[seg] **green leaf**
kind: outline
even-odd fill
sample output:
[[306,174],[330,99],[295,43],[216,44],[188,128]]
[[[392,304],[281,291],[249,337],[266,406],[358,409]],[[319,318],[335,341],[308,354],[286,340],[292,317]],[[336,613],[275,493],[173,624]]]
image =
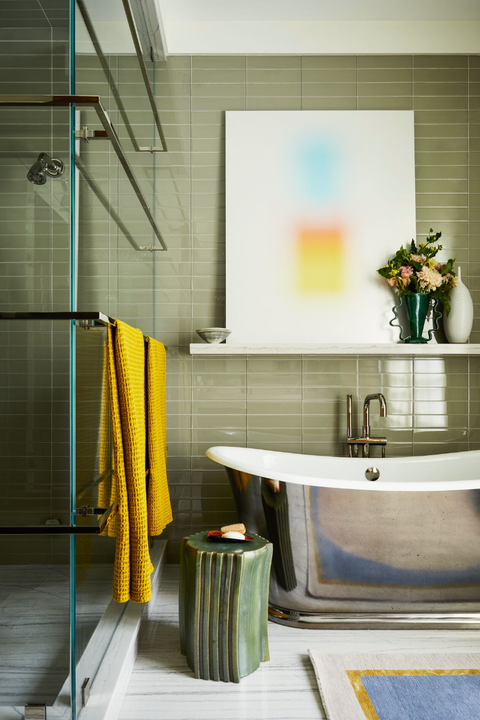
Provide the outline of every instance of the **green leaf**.
[[410,280],[411,280],[409,287],[413,293],[419,293],[421,292],[421,288],[418,280],[416,276],[411,276]]
[[441,274],[445,275],[452,272],[453,264],[456,261],[453,259],[449,259],[442,267],[440,270]]
[[389,278],[391,275],[391,268],[389,268],[389,266],[378,269],[377,271],[381,276],[385,278]]

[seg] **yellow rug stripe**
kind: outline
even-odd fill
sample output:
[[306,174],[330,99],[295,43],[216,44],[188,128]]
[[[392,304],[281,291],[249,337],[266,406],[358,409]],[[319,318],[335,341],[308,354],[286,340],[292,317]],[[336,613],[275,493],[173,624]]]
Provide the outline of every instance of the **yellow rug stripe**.
[[167,457],[166,436],[166,354],[164,345],[148,336],[147,353],[147,440],[149,460],[149,474],[147,507],[148,515],[148,531],[150,536],[160,535],[173,518],[167,480],[166,461]]

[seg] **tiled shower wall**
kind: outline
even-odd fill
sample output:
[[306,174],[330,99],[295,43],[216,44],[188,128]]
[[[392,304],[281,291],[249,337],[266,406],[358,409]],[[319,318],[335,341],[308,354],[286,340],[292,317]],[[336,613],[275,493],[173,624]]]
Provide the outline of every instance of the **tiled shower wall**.
[[[153,80],[170,152],[152,157],[129,152],[129,158],[165,236],[170,251],[153,255],[133,251],[92,195],[82,203],[80,241],[80,309],[101,309],[140,327],[168,345],[168,466],[175,521],[167,530],[172,561],[177,559],[180,537],[199,529],[216,527],[236,517],[225,473],[206,458],[204,452],[211,444],[233,444],[319,454],[344,454],[346,393],[355,395],[360,424],[359,402],[368,392],[383,391],[389,403],[389,417],[380,421],[373,407],[373,428],[389,437],[389,456],[430,453],[480,447],[480,361],[473,359],[409,359],[297,357],[190,358],[188,344],[196,341],[195,328],[225,324],[225,255],[224,110],[415,109],[418,237],[424,236],[430,227],[443,231],[444,255],[456,257],[476,302],[477,316],[472,341],[480,342],[480,57],[440,56],[174,57],[155,66]],[[90,166],[122,217],[143,244],[150,244],[149,230],[133,203],[130,187],[118,171],[113,153],[91,143],[83,154],[91,153]],[[154,140],[151,114],[142,95],[141,77],[133,57],[109,57],[135,132],[147,145]],[[125,147],[130,150],[129,139],[116,114],[104,77],[96,69],[95,58],[84,58],[85,72],[78,71],[83,90],[98,91],[109,107]],[[344,325],[357,321],[354,307]]]
[[[69,177],[69,108],[0,108],[0,310],[5,311],[65,311],[69,309],[70,214]],[[8,321],[0,324],[0,525],[43,525],[47,519],[56,518],[65,523],[69,523],[69,329],[67,323]],[[69,3],[56,0],[0,2],[0,94],[68,94],[69,35]],[[13,542],[6,534],[0,537],[0,564],[67,562],[68,542],[65,537],[19,536]],[[65,161],[65,176],[37,187],[27,181],[27,172],[42,151]]]

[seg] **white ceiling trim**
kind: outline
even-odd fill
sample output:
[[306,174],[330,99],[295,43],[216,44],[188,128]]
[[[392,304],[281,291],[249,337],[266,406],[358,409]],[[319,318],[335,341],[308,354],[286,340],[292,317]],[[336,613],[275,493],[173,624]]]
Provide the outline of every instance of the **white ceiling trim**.
[[207,21],[168,21],[164,14],[164,22],[169,54],[374,54],[378,53],[395,54],[413,53],[434,54],[480,53],[480,21],[285,21]]

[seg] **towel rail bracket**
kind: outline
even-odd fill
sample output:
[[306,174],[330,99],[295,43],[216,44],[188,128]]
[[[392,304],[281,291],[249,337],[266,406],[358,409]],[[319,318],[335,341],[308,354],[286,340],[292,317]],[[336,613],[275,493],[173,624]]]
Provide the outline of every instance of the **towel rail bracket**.
[[93,507],[86,505],[75,509],[75,514],[84,517],[95,515],[103,515],[110,508],[100,507]]

